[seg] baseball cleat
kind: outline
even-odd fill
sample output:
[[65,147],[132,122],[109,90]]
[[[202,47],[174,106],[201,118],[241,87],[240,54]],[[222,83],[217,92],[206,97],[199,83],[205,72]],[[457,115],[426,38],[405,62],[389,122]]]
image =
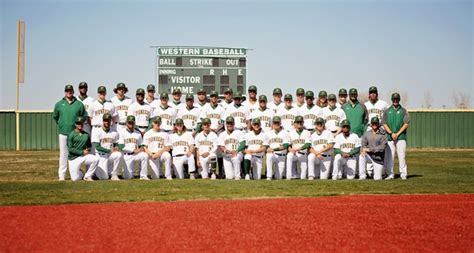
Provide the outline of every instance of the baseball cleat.
[[144,181],[149,180],[151,180],[147,177],[140,177],[140,180],[146,180]]
[[247,174],[246,173],[245,180],[250,180],[250,176],[251,175]]
[[119,177],[117,175],[113,175],[111,178],[112,181],[120,181]]
[[60,178],[57,180],[61,181],[65,181],[65,178]]
[[172,177],[166,177],[166,180],[172,180]]
[[384,179],[386,180],[390,180],[394,179],[394,176],[392,175],[389,176]]
[[215,174],[213,173],[211,176],[211,180],[216,180],[216,178],[217,178]]
[[190,180],[195,180],[195,178],[194,174],[190,174]]
[[402,176],[401,177],[402,180],[407,180],[407,176],[404,175]]
[[273,179],[270,177],[269,177],[265,180],[270,181]]
[[90,177],[88,177],[86,178],[82,179],[85,181],[95,181]]
[[314,177],[311,176],[307,179],[311,181],[314,180]]

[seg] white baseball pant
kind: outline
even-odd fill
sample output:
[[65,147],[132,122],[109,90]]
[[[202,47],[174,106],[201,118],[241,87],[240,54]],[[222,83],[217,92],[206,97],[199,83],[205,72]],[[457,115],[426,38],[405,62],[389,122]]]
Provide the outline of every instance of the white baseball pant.
[[387,159],[388,175],[386,176],[393,176],[394,174],[394,166],[395,150],[396,152],[398,157],[399,165],[399,169],[400,175],[403,179],[403,177],[407,177],[407,173],[406,154],[406,141],[404,140],[398,140],[394,141],[389,141],[388,144],[388,148],[389,150]]
[[[148,171],[148,156],[145,152],[141,152],[137,154],[129,153],[125,153],[123,154],[123,158],[125,166],[124,165],[123,175],[124,179],[129,179],[133,178],[133,174],[136,160],[140,163],[140,178],[144,178],[147,177]],[[117,175],[115,174],[111,173],[113,174],[111,175]]]
[[65,177],[67,172],[68,160],[68,153],[67,140],[68,136],[67,135],[59,134],[59,162],[58,175],[60,180],[63,180]]
[[98,167],[97,167],[95,175],[101,180],[105,180],[109,178],[109,175],[117,175],[118,171],[118,168],[123,154],[117,151],[108,154],[97,151],[96,155],[99,159]]
[[365,169],[367,165],[368,164],[372,164],[373,170],[373,174],[374,180],[381,180],[384,166],[383,164],[379,164],[375,162],[374,161],[368,154],[364,155],[360,154],[362,155],[359,155],[359,179],[366,179],[366,173]]
[[165,177],[169,179],[173,178],[172,177],[171,172],[171,156],[169,152],[163,152],[160,157],[159,157],[153,160],[150,157],[149,162],[151,169],[151,178],[154,179],[159,179],[160,176],[161,164],[164,163],[165,171]]
[[122,125],[118,123],[114,126],[116,126],[116,130],[118,133],[122,133],[120,132],[124,130],[128,127],[126,125]]
[[229,155],[224,155],[223,158],[223,165],[226,177],[226,179],[240,179],[241,177],[241,164],[243,156],[242,153],[236,153],[238,154],[234,157],[233,157]]
[[334,180],[338,179],[338,177],[340,170],[344,175],[345,173],[347,179],[354,179],[355,177],[356,170],[357,164],[357,156],[355,156],[347,158],[343,158],[341,154],[337,154],[335,157],[334,164],[334,168],[332,178]]
[[287,161],[286,178],[288,179],[292,179],[294,175],[295,176],[292,172],[293,172],[294,163],[292,162],[297,162],[296,167],[299,161],[301,171],[300,178],[302,179],[306,179],[307,175],[308,167],[307,162],[308,164],[308,155],[305,153],[295,152],[297,153],[289,152],[287,155]]
[[[91,154],[86,155],[78,157],[73,160],[68,161],[71,179],[73,181],[81,180],[83,177],[86,178],[91,178],[94,174],[98,165],[99,159],[95,156]],[[85,174],[85,175],[81,172],[80,168],[82,164],[85,164],[88,168]]]
[[173,156],[173,161],[175,176],[176,174],[177,178],[182,179],[184,178],[184,172],[183,170],[184,164],[188,164],[189,172],[190,173],[194,172],[195,170],[195,164],[194,155],[186,156],[188,155],[176,155],[178,156]]
[[263,166],[263,155],[254,155],[246,154],[244,157],[244,159],[250,160],[251,164],[252,171],[252,175],[254,180],[260,180]]
[[274,162],[276,165],[276,169],[274,175],[275,175],[275,179],[281,179],[284,173],[286,162],[286,158],[287,154],[286,153],[278,152],[274,152],[272,153],[267,153],[266,156],[266,172],[267,178],[272,178],[273,174],[273,166]]
[[199,156],[199,161],[201,165],[202,168],[201,175],[203,179],[207,179],[211,170],[211,163],[216,163],[217,161],[217,155],[214,153],[212,152],[211,151],[207,157]]
[[319,159],[315,154],[311,153],[308,156],[308,176],[311,177],[318,178],[325,180],[329,178],[330,169],[331,163],[331,157],[332,156],[323,154],[323,155],[322,159]]

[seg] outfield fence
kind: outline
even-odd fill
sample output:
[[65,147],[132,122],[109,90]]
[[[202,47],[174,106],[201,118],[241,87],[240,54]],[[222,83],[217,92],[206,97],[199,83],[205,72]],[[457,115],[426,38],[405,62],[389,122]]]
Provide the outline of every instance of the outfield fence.
[[[474,125],[474,110],[409,110],[411,122],[408,132],[408,146],[416,148],[474,148],[474,133],[471,129]],[[19,113],[19,150],[51,150],[58,149],[58,134],[57,127],[52,117],[52,112],[45,110],[21,110]],[[16,150],[16,133],[17,129],[15,111],[13,110],[4,110],[0,112],[0,150]]]

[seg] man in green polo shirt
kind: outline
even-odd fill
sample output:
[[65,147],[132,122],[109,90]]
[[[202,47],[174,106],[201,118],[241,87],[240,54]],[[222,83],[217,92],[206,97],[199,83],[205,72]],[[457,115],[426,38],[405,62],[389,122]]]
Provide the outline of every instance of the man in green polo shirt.
[[346,117],[349,121],[351,126],[351,132],[356,134],[360,137],[362,136],[366,129],[367,124],[368,120],[368,112],[364,104],[360,103],[358,100],[358,90],[352,87],[349,91],[349,102],[345,103],[342,107],[346,115]]
[[66,95],[59,101],[55,105],[54,110],[52,116],[58,127],[59,137],[59,153],[60,151],[59,162],[58,175],[60,181],[64,181],[67,170],[68,158],[68,153],[67,138],[69,134],[75,129],[75,121],[77,117],[87,117],[87,113],[83,104],[83,103],[76,99],[74,95],[74,89],[72,85],[66,85],[64,90]]
[[393,169],[394,165],[395,149],[397,153],[399,162],[399,169],[402,180],[407,180],[407,167],[405,158],[406,156],[406,149],[407,131],[409,124],[409,116],[408,112],[400,103],[400,94],[394,92],[391,97],[392,105],[384,111],[382,120],[387,136],[388,143],[387,160],[386,158],[388,172],[386,180],[394,179]]

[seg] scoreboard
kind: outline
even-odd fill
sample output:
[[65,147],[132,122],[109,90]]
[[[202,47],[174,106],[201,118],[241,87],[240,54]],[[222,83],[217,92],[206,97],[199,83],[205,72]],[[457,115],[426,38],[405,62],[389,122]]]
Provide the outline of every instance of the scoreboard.
[[246,89],[246,58],[247,48],[201,47],[167,47],[162,47],[157,47],[157,53],[156,57],[157,63],[157,80],[159,92],[167,92],[171,93],[175,88],[180,88],[183,94],[196,94],[201,87],[208,93],[214,90],[223,95],[225,89],[232,88],[234,92],[239,91],[243,93]]

